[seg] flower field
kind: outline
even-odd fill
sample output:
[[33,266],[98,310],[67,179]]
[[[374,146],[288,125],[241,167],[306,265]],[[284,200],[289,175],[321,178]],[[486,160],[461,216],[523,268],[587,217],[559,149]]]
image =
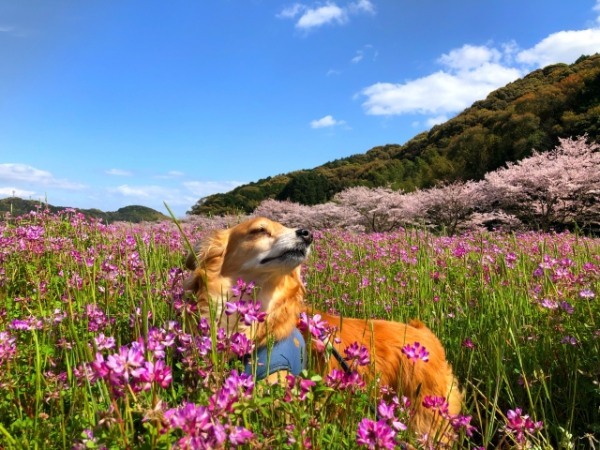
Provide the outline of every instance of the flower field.
[[[244,374],[240,357],[254,350],[254,344],[239,334],[228,335],[197,316],[194,301],[183,292],[184,259],[189,243],[199,241],[209,230],[194,223],[145,225],[106,225],[86,219],[74,211],[53,215],[41,211],[0,223],[0,448],[150,449],[177,448],[401,448],[406,442],[418,448],[430,448],[425,436],[413,436],[406,428],[411,408],[404,397],[382,392],[356,375],[337,371],[320,375],[311,370],[273,386]],[[418,317],[439,336],[465,393],[464,415],[452,418],[457,448],[600,448],[600,240],[569,234],[524,234],[477,233],[445,238],[419,231],[362,234],[334,230],[316,231],[313,252],[304,272],[308,303],[346,316],[381,318],[403,321]],[[351,367],[369,362],[364,349],[348,348],[346,354]],[[405,349],[415,364],[427,364],[427,350],[417,345]],[[445,415],[443,398],[425,398],[426,405]],[[240,299],[232,299],[231,308],[240,310],[244,295],[259,295],[240,288]],[[306,319],[305,326],[318,327],[317,317]],[[261,320],[261,313],[254,312],[248,320]]]

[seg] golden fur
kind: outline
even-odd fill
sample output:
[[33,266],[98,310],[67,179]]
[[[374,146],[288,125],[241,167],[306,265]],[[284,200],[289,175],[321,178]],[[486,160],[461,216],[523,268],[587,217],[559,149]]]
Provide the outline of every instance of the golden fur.
[[[313,237],[307,230],[294,230],[265,218],[255,218],[228,229],[215,232],[188,257],[186,265],[195,272],[186,282],[186,288],[196,293],[201,314],[207,317],[212,301],[219,318],[225,300],[232,296],[231,289],[238,279],[254,282],[259,291],[258,295],[268,319],[255,330],[242,330],[261,344],[268,334],[277,340],[288,337],[296,325],[299,314],[307,309],[303,301],[305,291],[300,275],[300,265],[307,257]],[[407,324],[381,320],[343,318],[317,311],[310,312],[317,313],[335,329],[340,342],[334,345],[343,355],[343,349],[354,342],[363,343],[370,351],[372,365],[359,370],[366,379],[377,379],[380,385],[387,385],[400,394],[409,397],[414,410],[410,427],[420,434],[427,433],[431,436],[443,434],[448,430],[448,423],[437,414],[422,406],[424,396],[439,396],[447,399],[450,414],[458,414],[461,408],[462,396],[450,365],[446,360],[444,350],[438,338],[420,321],[414,320]],[[412,362],[401,352],[402,346],[418,342],[429,351],[429,362]],[[326,359],[323,355],[313,351],[317,355],[313,366],[325,374],[338,365],[334,358]]]

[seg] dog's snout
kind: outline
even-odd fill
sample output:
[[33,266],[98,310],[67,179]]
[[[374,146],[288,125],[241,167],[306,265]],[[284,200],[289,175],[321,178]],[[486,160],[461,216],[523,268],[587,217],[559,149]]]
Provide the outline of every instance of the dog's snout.
[[306,229],[297,229],[296,231],[296,235],[301,238],[302,238],[305,243],[307,244],[311,244],[313,240],[313,236],[312,232]]

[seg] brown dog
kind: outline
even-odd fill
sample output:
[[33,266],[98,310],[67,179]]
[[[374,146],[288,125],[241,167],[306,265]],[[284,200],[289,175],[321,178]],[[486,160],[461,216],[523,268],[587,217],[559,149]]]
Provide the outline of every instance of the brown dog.
[[[226,300],[232,296],[232,288],[238,279],[254,282],[259,291],[258,298],[262,304],[262,310],[267,313],[267,320],[256,328],[243,330],[260,345],[271,335],[275,341],[287,338],[293,332],[299,316],[306,308],[303,302],[305,291],[300,275],[300,266],[309,254],[313,235],[307,230],[289,228],[265,218],[255,218],[228,229],[215,232],[186,259],[186,266],[195,272],[186,283],[186,289],[194,291],[197,297],[201,314],[208,318],[211,305],[217,313],[216,317],[225,317],[221,312]],[[371,367],[361,367],[361,376],[376,381],[411,399],[413,410],[410,426],[415,432],[432,436],[443,434],[449,427],[448,421],[422,403],[425,396],[444,397],[448,403],[448,412],[453,415],[460,414],[462,396],[450,365],[446,360],[444,349],[435,335],[418,320],[405,324],[390,321],[343,318],[320,312],[323,319],[335,328],[336,347],[339,351],[356,342],[370,349]],[[402,351],[402,347],[417,342],[429,351],[429,361],[412,361]],[[325,373],[338,365],[334,358],[325,358],[321,353],[313,366]],[[226,328],[229,322],[220,323]]]

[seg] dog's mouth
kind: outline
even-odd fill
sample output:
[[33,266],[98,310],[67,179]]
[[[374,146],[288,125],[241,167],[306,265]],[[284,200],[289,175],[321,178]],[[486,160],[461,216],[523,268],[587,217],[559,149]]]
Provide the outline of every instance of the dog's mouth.
[[264,258],[260,262],[260,264],[266,264],[278,260],[285,262],[292,262],[292,261],[300,263],[306,258],[307,254],[307,248],[302,249],[296,248],[295,249],[291,249],[284,252],[278,255]]

